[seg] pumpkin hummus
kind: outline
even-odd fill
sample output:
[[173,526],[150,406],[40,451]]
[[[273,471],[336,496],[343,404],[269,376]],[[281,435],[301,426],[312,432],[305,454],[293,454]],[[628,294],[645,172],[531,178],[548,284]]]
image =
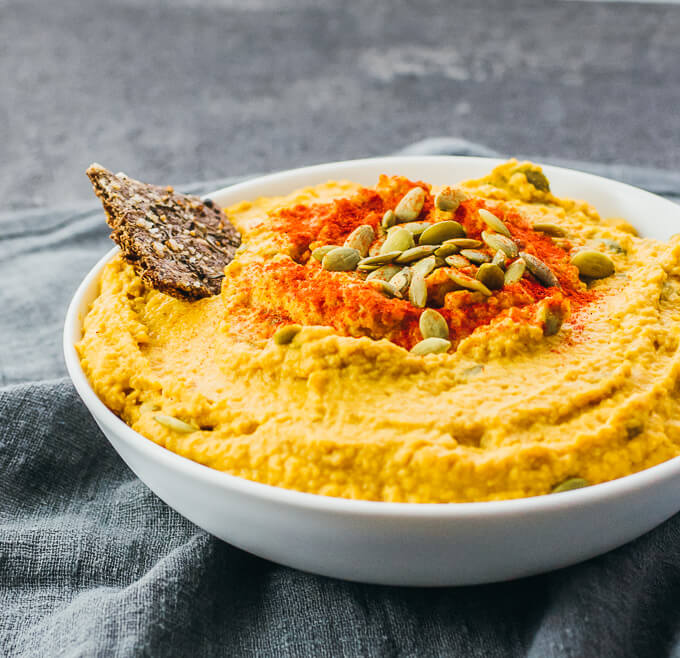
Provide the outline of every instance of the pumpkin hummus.
[[225,271],[221,294],[190,303],[149,288],[118,255],[103,269],[99,294],[85,318],[82,338],[77,347],[85,373],[99,397],[132,428],[161,446],[212,468],[255,481],[306,492],[357,499],[422,503],[496,500],[546,494],[558,488],[598,483],[644,469],[680,454],[679,352],[680,302],[680,237],[667,243],[639,238],[624,220],[603,220],[589,204],[555,197],[539,167],[510,160],[485,177],[441,190],[400,177],[382,176],[373,190],[350,182],[330,182],[281,197],[245,201],[225,210],[242,235],[242,245]]

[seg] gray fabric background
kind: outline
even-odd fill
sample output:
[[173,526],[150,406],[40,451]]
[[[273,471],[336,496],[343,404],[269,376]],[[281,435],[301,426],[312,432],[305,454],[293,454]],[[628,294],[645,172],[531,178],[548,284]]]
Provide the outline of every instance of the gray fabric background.
[[[360,585],[314,576],[263,561],[207,535],[164,505],[129,471],[103,437],[65,377],[60,350],[61,327],[66,306],[81,277],[110,246],[100,206],[94,201],[79,208],[9,213],[0,218],[0,345],[0,625],[0,656],[218,656],[247,655],[304,656],[577,656],[680,656],[680,515],[625,547],[572,568],[510,583],[465,588],[415,589]],[[620,166],[614,173],[653,191],[680,196],[680,175]],[[412,145],[410,152],[490,153],[489,149],[458,139],[440,139]],[[198,193],[230,181],[222,181],[190,188]],[[607,167],[582,165],[606,175]]]

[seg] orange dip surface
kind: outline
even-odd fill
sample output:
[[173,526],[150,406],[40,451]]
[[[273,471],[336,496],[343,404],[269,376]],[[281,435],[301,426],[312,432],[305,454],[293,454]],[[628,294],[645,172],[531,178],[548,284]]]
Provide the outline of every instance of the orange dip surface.
[[[680,241],[661,242],[638,237],[625,219],[603,219],[588,203],[555,197],[539,166],[512,160],[483,177],[442,188],[396,176],[381,176],[374,189],[346,181],[333,181],[278,197],[246,200],[224,210],[242,235],[242,246],[226,269],[220,295],[188,303],[147,287],[119,256],[103,269],[100,292],[85,319],[82,339],[77,346],[84,370],[99,398],[141,435],[178,454],[236,476],[299,491],[357,499],[422,503],[496,500],[544,494],[621,477],[680,455],[680,353]],[[465,239],[478,241],[473,254],[456,245],[454,254],[434,256],[440,245],[424,249],[433,266],[419,271],[419,261],[372,264],[393,231],[410,230],[415,247],[424,228],[457,221]],[[386,219],[416,187],[424,192],[414,215],[392,227]],[[344,272],[335,270],[323,249],[353,245],[362,252]],[[501,258],[488,239],[506,230],[518,254]],[[500,281],[486,289],[482,261],[492,261],[501,269]],[[521,277],[504,279],[520,259],[528,264]],[[435,318],[439,335],[430,335],[424,314]],[[357,231],[373,237],[363,245],[356,242]],[[455,198],[450,208],[441,200]]]

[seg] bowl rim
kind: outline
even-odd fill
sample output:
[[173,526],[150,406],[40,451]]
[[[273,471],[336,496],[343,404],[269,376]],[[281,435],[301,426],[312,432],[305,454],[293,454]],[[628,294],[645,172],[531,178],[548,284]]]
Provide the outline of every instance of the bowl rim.
[[[680,475],[680,455],[640,471],[609,481],[555,495],[548,494],[521,498],[474,502],[420,503],[374,501],[327,496],[294,490],[250,480],[214,469],[164,448],[134,430],[106,406],[93,390],[82,368],[74,344],[74,336],[81,334],[85,312],[84,299],[100,275],[102,269],[120,250],[114,247],[97,261],[80,283],[67,309],[63,333],[63,350],[67,371],[78,394],[97,422],[101,421],[133,450],[145,453],[145,457],[191,478],[202,480],[225,491],[288,507],[311,510],[334,514],[438,520],[475,517],[486,518],[528,513],[551,513],[573,506],[584,507],[635,493],[664,480]],[[214,197],[271,181],[279,182],[308,173],[315,174],[347,170],[357,166],[372,164],[397,164],[406,160],[439,161],[451,160],[482,161],[491,165],[503,162],[504,158],[434,155],[430,156],[393,156],[340,161],[303,167],[257,177],[208,193],[204,197]],[[675,208],[675,204],[649,192],[622,182],[576,170],[541,164],[546,171],[564,172],[593,179],[600,184],[620,186],[664,202]]]

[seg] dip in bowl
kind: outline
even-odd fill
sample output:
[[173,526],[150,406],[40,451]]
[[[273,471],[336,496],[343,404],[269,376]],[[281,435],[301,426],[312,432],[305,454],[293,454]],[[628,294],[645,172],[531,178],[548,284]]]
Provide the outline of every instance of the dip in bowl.
[[[668,239],[680,214],[675,205],[631,187],[584,174],[545,167],[550,192],[534,168],[512,162],[488,175],[498,162],[475,158],[426,157],[381,159],[324,165],[262,178],[210,195],[242,232],[245,247],[227,268],[221,296],[190,303],[145,290],[114,254],[95,268],[76,295],[67,320],[65,351],[73,381],[105,433],[141,478],[168,503],[215,535],[265,557],[327,575],[394,584],[463,584],[517,577],[580,560],[629,540],[677,511],[677,454],[672,395],[676,374],[675,247],[632,236],[630,225],[653,238]],[[430,257],[456,258],[424,274],[426,299],[412,295],[414,273],[398,293],[366,280],[376,270],[359,267],[399,265],[412,271]],[[374,235],[360,261],[336,267],[311,254],[320,247],[340,247],[361,226],[371,226]],[[460,224],[465,234],[430,244],[424,231],[401,249],[382,249],[393,233],[447,222]],[[476,285],[485,264],[508,272],[520,258],[526,267],[520,279]],[[433,335],[437,349],[419,348],[429,332],[420,320],[425,309],[446,322],[447,336]],[[424,192],[422,207],[399,213],[394,228],[383,218],[417,187]],[[413,262],[405,251],[429,246],[439,249],[449,240],[464,240],[446,257],[424,248]],[[455,210],[436,200],[438,187],[462,191]],[[626,221],[601,221],[591,207],[571,198],[590,201],[604,216]],[[591,276],[583,276],[576,255],[585,253]],[[369,260],[395,251],[401,254],[385,264]],[[541,495],[583,484],[592,485],[569,493]]]

